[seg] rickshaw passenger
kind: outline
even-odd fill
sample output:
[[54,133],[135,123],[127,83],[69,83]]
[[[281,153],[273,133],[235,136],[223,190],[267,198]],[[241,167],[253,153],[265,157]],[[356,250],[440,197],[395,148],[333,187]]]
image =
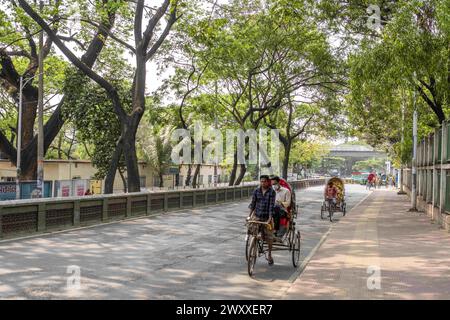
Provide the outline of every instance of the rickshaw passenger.
[[[285,188],[289,190],[291,192],[292,192],[291,187],[287,181],[284,179],[279,177],[278,176],[280,186]],[[277,176],[272,176],[272,180],[275,177],[277,177]]]
[[271,178],[272,186],[276,193],[275,203],[274,210],[274,228],[276,232],[276,237],[282,237],[286,231],[286,227],[281,228],[280,223],[280,218],[287,217],[289,208],[291,204],[291,194],[290,190],[280,185],[280,179],[277,175]]
[[332,200],[333,204],[336,205],[337,189],[332,182],[329,182],[327,186],[326,193],[326,199],[328,200]]

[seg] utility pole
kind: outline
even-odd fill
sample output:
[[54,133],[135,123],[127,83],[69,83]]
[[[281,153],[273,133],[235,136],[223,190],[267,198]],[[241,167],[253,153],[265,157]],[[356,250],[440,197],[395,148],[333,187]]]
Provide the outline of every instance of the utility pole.
[[22,133],[22,98],[23,82],[23,78],[24,77],[20,76],[19,87],[19,101],[18,120],[17,141],[17,153],[16,166],[17,170],[16,171],[16,200],[20,199],[20,186],[21,164],[21,157],[22,141],[21,137]]
[[[218,181],[218,156],[219,155],[215,154],[214,165],[214,185],[216,188]],[[215,128],[217,131],[218,123],[217,112],[215,109]],[[215,82],[215,97],[217,102],[218,89],[217,84],[217,79]],[[215,153],[217,153],[217,147],[215,150]],[[217,143],[217,141],[214,142]]]
[[[39,38],[39,56],[38,60],[39,64],[39,71],[38,94],[38,139],[37,162],[37,197],[43,197],[44,164],[43,160],[44,156],[44,141],[43,118],[43,59],[43,30],[40,31]],[[39,7],[41,15],[42,13],[44,5],[43,0],[40,0]]]
[[[416,188],[417,178],[417,136],[418,116],[416,106],[416,91],[414,87],[413,96],[413,107],[414,111],[413,118],[413,148],[412,171],[412,179],[411,202],[411,207],[410,211],[417,211],[417,192]],[[414,73],[414,82],[416,78],[416,74]]]

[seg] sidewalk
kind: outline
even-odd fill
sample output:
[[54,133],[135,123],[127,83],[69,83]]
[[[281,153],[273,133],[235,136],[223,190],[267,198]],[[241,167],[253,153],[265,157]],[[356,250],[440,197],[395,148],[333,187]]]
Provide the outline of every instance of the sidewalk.
[[[406,196],[398,196],[395,191],[376,190],[370,196],[332,227],[331,233],[313,257],[301,275],[286,292],[284,299],[450,299],[450,234],[431,223],[425,214],[408,212],[410,202]],[[375,277],[378,269],[380,277]]]

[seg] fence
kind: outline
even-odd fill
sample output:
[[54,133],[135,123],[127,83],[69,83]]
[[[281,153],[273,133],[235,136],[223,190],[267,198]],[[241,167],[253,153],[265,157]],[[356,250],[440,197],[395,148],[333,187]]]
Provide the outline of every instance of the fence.
[[[16,199],[16,182],[0,182],[0,201],[7,200],[12,200]],[[20,199],[31,199],[33,190],[35,190],[37,186],[37,181],[25,181],[20,183]],[[44,181],[44,198],[49,198],[52,194],[52,190],[53,182],[51,181]]]
[[[450,229],[450,123],[445,123],[438,129],[436,129],[434,133],[418,142],[417,155],[417,203],[418,209],[426,212],[436,221],[449,231]],[[411,169],[406,169],[404,176],[404,184],[409,195],[412,187],[412,173]]]
[[[62,198],[9,201],[0,202],[0,238],[12,238],[20,236],[61,230],[102,223],[188,208],[192,208],[209,205],[245,199],[249,198],[256,185],[246,185],[248,186],[225,187],[210,189],[157,192],[152,193],[146,192],[132,193],[117,195],[88,196],[71,198]],[[324,184],[325,179],[314,179],[289,182],[295,189],[299,189]]]

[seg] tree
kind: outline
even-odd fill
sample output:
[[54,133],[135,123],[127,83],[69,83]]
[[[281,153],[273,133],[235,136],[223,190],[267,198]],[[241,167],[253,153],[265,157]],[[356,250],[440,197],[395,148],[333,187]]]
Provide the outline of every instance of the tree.
[[[172,129],[170,126],[166,126],[160,129],[155,126],[152,127],[147,123],[140,126],[138,133],[138,144],[144,155],[144,158],[148,165],[159,177],[159,187],[163,187],[163,175],[167,172],[170,167],[171,155],[172,148],[171,141],[171,135]],[[148,137],[150,132],[151,134],[150,138]]]
[[[63,112],[63,116],[71,121],[77,130],[80,141],[90,146],[90,156],[93,166],[97,168],[96,179],[105,179],[104,193],[113,193],[114,179],[118,170],[124,184],[124,190],[128,190],[126,179],[123,178],[126,171],[125,161],[122,153],[117,152],[117,147],[121,134],[120,122],[115,115],[111,101],[103,89],[93,81],[76,71],[72,69],[72,73],[67,77],[67,81],[65,87],[65,92],[70,92],[67,96]],[[126,75],[126,66],[118,64],[114,73],[105,76],[108,80],[112,82],[118,90],[122,105],[128,110],[131,108],[131,98],[128,93],[131,86],[126,80],[119,79],[117,75]],[[111,57],[105,57],[105,59],[114,59]]]
[[323,141],[319,140],[311,140],[301,139],[295,141],[292,147],[291,154],[289,161],[290,165],[294,168],[294,172],[307,169],[314,170],[319,169],[321,162],[322,158],[326,156],[329,152],[329,147]]
[[[192,72],[187,71],[186,64],[176,69],[182,70],[186,79],[198,79],[195,70],[202,71],[202,81],[195,86],[196,90],[208,96],[215,111],[223,118],[234,120],[233,129],[257,129],[264,125],[264,118],[289,104],[287,97],[293,95],[296,90],[314,91],[314,87],[327,86],[331,87],[340,81],[330,52],[324,35],[315,26],[315,21],[308,19],[307,10],[302,1],[268,1],[263,3],[256,1],[232,2],[228,5],[222,5],[212,14],[186,26],[183,39],[188,39],[189,46],[184,46],[182,54],[192,58],[188,64]],[[240,184],[246,172],[246,165],[238,157],[236,148],[230,178],[230,185]]]
[[353,166],[352,169],[353,171],[374,172],[380,172],[384,170],[385,170],[385,159],[381,159],[374,158],[370,159],[361,161],[357,161]]
[[[27,80],[36,75],[38,64],[38,52],[35,38],[39,30],[37,25],[25,15],[22,9],[18,6],[16,1],[7,1],[4,8],[0,13],[3,22],[0,25],[0,42],[3,46],[0,50],[0,62],[1,66],[0,79],[2,89],[7,93],[9,101],[14,104],[17,111],[20,75]],[[22,142],[21,179],[32,180],[36,179],[37,161],[37,138],[34,134],[34,128],[37,106],[37,88],[30,79],[24,87],[22,99],[24,100]],[[92,67],[103,48],[109,32],[114,22],[114,10],[106,10],[105,5],[108,1],[103,1],[91,12],[98,17],[99,22],[92,35],[87,36],[83,46],[84,50],[80,60],[87,66]],[[44,7],[43,15],[52,20],[52,32],[59,41],[72,41],[71,37],[64,34],[70,28],[62,22],[65,13],[59,0],[52,5]],[[56,107],[51,107],[52,112],[44,127],[44,153],[48,150],[52,142],[58,134],[64,123],[61,111],[65,100],[63,95]],[[53,41],[52,37],[47,37],[44,42],[43,50],[46,63],[44,70],[50,82],[46,81],[46,88],[52,87],[52,81],[56,87],[50,94],[58,93],[57,81],[62,82],[60,75],[55,76],[57,72],[64,73],[53,69],[60,63],[58,58],[52,51]],[[17,152],[12,139],[17,126],[17,115],[14,124],[8,128],[13,130],[9,135],[3,131],[5,127],[0,127],[0,150],[8,156],[12,163],[16,164]],[[99,14],[102,10],[107,14]]]
[[[113,109],[120,122],[121,132],[121,137],[116,148],[116,153],[124,155],[127,171],[128,188],[130,192],[136,192],[140,190],[140,183],[136,147],[136,133],[145,109],[146,64],[155,54],[168,35],[172,26],[178,18],[177,13],[178,1],[165,0],[161,6],[151,15],[146,24],[145,30],[143,29],[144,15],[144,9],[153,9],[145,6],[144,0],[139,0],[132,4],[122,1],[112,1],[108,3],[110,8],[115,9],[131,6],[134,14],[132,18],[128,15],[123,16],[133,25],[134,41],[132,46],[109,31],[109,35],[119,42],[135,56],[136,67],[134,73],[130,94],[132,98],[132,108],[130,112],[125,109],[119,95],[118,88],[93,69],[84,63],[60,40],[47,22],[24,0],[17,0],[25,12],[47,33],[49,37],[73,65],[82,73],[94,81],[104,89],[112,103]],[[163,16],[168,12],[168,19],[164,29],[157,38],[155,34]],[[114,165],[118,164],[119,157],[113,157]]]
[[418,95],[434,114],[439,124],[446,120],[448,109],[448,94],[450,87],[450,50],[448,44],[449,36],[442,28],[438,20],[436,8],[440,0],[423,2],[413,1],[399,1],[397,10],[394,14],[392,19],[382,31],[382,38],[377,41],[366,40],[362,41],[361,49],[350,58],[354,82],[360,83],[360,87],[365,93],[369,90],[380,92],[394,88],[416,91]]
[[325,172],[329,172],[331,170],[337,170],[339,171],[345,168],[345,158],[339,157],[331,157],[327,156],[322,158],[322,168],[325,169]]

